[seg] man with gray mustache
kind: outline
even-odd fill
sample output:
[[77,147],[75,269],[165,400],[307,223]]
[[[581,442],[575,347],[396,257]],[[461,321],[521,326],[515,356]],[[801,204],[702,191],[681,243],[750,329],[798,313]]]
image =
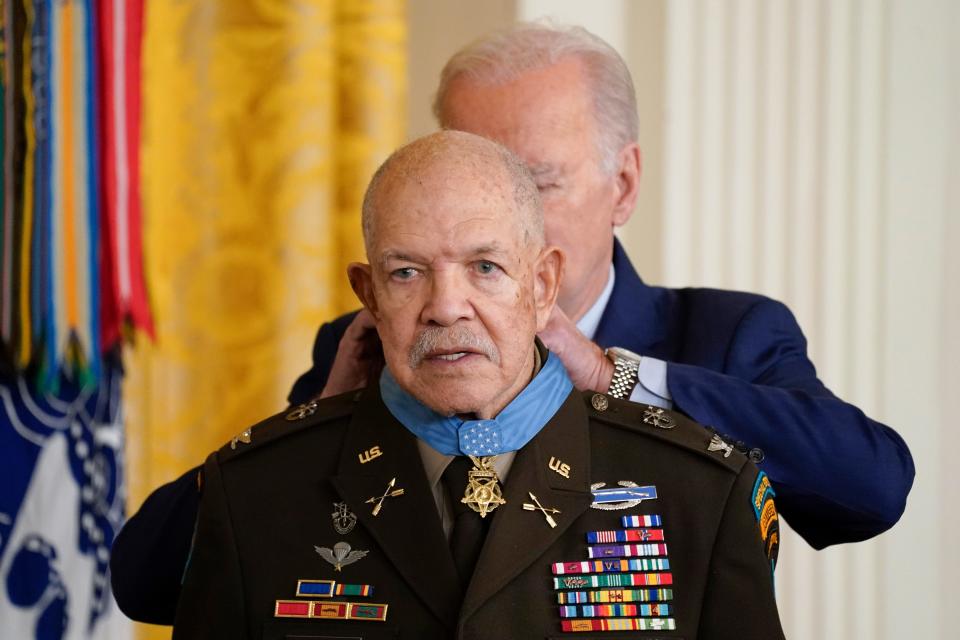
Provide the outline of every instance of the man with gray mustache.
[[559,358],[536,339],[557,304],[564,254],[544,240],[541,202],[530,174],[513,154],[492,141],[464,132],[440,132],[414,142],[393,154],[373,178],[363,206],[367,262],[349,265],[348,276],[382,340],[385,368],[365,390],[308,402],[248,429],[206,460],[195,539],[176,614],[174,638],[282,638],[519,639],[555,637],[566,632],[655,631],[659,637],[762,640],[783,638],[773,593],[777,516],[768,479],[744,455],[714,444],[713,434],[677,413],[576,389]]
[[414,344],[411,348],[409,359],[411,368],[417,368],[426,357],[438,357],[451,360],[455,360],[469,352],[482,354],[495,363],[499,364],[499,354],[494,344],[480,336],[475,335],[467,329],[460,327],[445,329],[438,327],[428,327],[418,335]]

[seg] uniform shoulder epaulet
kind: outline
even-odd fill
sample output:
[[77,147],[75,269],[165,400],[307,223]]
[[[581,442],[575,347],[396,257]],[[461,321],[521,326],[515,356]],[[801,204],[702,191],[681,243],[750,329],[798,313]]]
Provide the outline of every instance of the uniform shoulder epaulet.
[[584,392],[583,396],[591,418],[684,448],[727,468],[735,473],[739,472],[748,458],[712,430],[692,420],[681,413],[645,404],[616,399],[604,394],[592,392]]
[[220,448],[218,455],[221,463],[253,451],[267,444],[309,428],[329,423],[337,419],[351,415],[362,392],[355,391],[323,399],[315,399],[299,405],[291,407],[260,422],[238,433]]

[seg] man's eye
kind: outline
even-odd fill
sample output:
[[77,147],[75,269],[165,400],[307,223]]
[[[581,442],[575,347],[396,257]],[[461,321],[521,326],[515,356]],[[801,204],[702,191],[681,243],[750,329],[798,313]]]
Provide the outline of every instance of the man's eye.
[[391,275],[396,278],[403,280],[409,279],[416,275],[416,269],[409,267],[405,267],[394,270]]
[[551,182],[549,183],[540,183],[536,184],[538,191],[543,192],[552,190],[558,188],[559,184]]
[[478,272],[485,275],[491,274],[500,268],[496,264],[488,261],[479,261],[476,266]]

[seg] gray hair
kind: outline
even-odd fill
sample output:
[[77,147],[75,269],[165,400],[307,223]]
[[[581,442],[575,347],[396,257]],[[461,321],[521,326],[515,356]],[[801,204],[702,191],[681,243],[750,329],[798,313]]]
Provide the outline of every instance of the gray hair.
[[525,244],[538,248],[544,247],[545,241],[542,205],[537,187],[527,167],[513,152],[498,143],[474,134],[460,131],[444,130],[417,139],[393,152],[377,170],[370,181],[363,200],[361,217],[364,240],[368,256],[373,243],[374,219],[378,196],[388,183],[396,179],[414,179],[433,166],[439,164],[450,166],[467,166],[478,169],[484,166],[500,166],[509,181],[524,237]]
[[581,27],[521,22],[505,30],[491,33],[473,42],[455,54],[443,68],[432,110],[439,123],[444,127],[443,104],[451,83],[457,77],[463,75],[474,81],[495,84],[509,82],[525,72],[550,66],[567,57],[575,57],[584,65],[589,83],[587,89],[593,97],[594,116],[597,127],[597,147],[602,169],[609,174],[615,173],[617,166],[617,155],[624,146],[637,140],[639,127],[635,90],[630,73],[623,59],[609,44]]

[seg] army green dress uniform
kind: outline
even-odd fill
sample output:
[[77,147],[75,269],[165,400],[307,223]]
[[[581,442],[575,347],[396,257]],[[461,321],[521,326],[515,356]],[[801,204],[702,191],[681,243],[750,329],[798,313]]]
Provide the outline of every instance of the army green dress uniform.
[[[783,637],[774,597],[772,569],[777,542],[776,517],[765,476],[739,452],[679,414],[589,393],[572,392],[551,420],[516,456],[502,489],[506,503],[496,509],[471,581],[463,593],[414,436],[389,413],[376,386],[363,391],[311,403],[289,414],[279,414],[246,431],[208,458],[203,469],[203,494],[193,549],[177,611],[174,637],[247,639],[318,638],[408,639],[659,638],[769,640]],[[588,533],[624,530],[623,516],[645,516],[633,520],[658,556],[589,559]],[[655,488],[655,499],[592,506],[600,482],[605,489],[627,485]],[[645,563],[631,572],[640,585],[603,589],[604,569],[629,560]],[[325,597],[297,597],[298,582],[336,581],[304,584],[339,585],[343,592]],[[647,620],[647,631],[609,631],[610,620]],[[591,573],[564,570],[586,565],[602,570]],[[309,615],[313,618],[279,617],[276,613]]]

